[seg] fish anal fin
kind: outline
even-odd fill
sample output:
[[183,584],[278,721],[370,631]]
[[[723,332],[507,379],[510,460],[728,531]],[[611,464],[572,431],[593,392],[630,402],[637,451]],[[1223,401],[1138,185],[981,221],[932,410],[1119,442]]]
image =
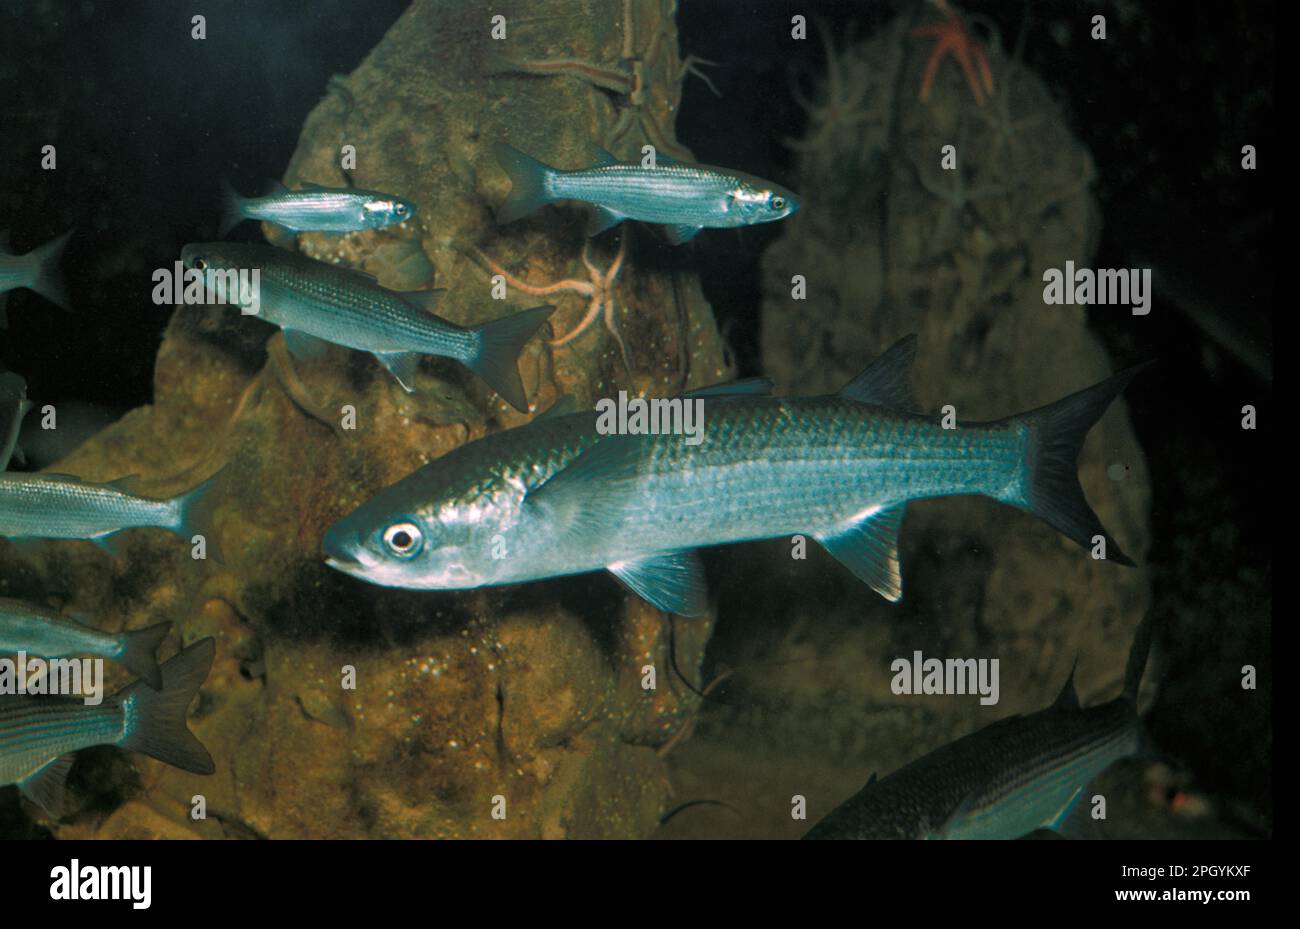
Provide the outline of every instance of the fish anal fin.
[[901,576],[898,548],[898,538],[906,504],[898,504],[873,511],[835,532],[815,535],[818,542],[856,576],[890,601],[897,602],[902,597]]
[[702,566],[697,554],[692,550],[681,550],[608,565],[608,570],[638,595],[663,612],[691,617],[702,615],[707,611],[707,586]]
[[285,345],[291,355],[297,360],[308,360],[316,358],[323,354],[329,343],[314,336],[298,330],[284,329],[283,334]]
[[125,545],[121,533],[111,533],[113,534],[103,535],[90,540],[114,558],[121,558],[125,557]]
[[586,233],[589,237],[597,235],[620,223],[627,217],[601,206],[593,206],[589,213],[586,229]]
[[913,334],[902,338],[877,358],[857,377],[840,391],[841,396],[860,402],[902,412],[914,412],[918,409],[911,387],[911,369],[915,358],[917,346],[917,336]]
[[414,384],[421,356],[417,353],[411,352],[390,352],[386,353],[375,353],[375,357],[390,373],[407,393],[415,393]]
[[56,819],[61,818],[66,811],[67,788],[66,781],[75,760],[75,754],[69,753],[50,762],[16,785],[27,798],[41,807],[51,816]]

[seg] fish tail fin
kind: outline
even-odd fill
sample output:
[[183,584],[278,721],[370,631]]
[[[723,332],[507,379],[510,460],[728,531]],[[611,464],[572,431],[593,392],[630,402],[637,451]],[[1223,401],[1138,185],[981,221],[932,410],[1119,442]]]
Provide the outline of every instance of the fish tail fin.
[[1140,365],[1117,374],[1099,383],[1051,404],[1012,418],[1029,426],[1027,450],[1028,488],[1018,504],[1084,548],[1091,548],[1097,535],[1105,539],[1105,559],[1129,566],[1136,564],[1121,549],[1105,529],[1085,498],[1077,473],[1078,460],[1086,435],[1114,400],[1146,365]]
[[486,323],[473,330],[478,336],[478,350],[476,356],[465,362],[466,366],[516,409],[527,413],[528,402],[518,368],[518,356],[525,345],[555,310],[554,306],[542,305]]
[[70,309],[70,303],[59,264],[68,241],[76,230],[70,230],[53,240],[35,249],[24,257],[30,262],[31,278],[29,288],[65,310]]
[[550,192],[550,182],[555,169],[529,156],[507,143],[499,142],[494,144],[493,151],[500,165],[510,178],[511,188],[507,199],[498,212],[498,221],[503,224],[513,222],[538,210],[552,199]]
[[236,226],[244,220],[243,211],[244,199],[234,188],[226,178],[222,177],[220,181],[221,195],[221,208],[222,212],[220,221],[219,234],[223,239]]
[[155,691],[162,688],[162,679],[156,656],[158,648],[172,626],[168,621],[147,628],[123,634],[123,650],[117,659],[118,663],[143,680]]
[[224,563],[223,554],[213,524],[213,514],[221,498],[214,491],[220,482],[225,468],[175,499],[179,511],[174,533],[188,540],[197,535],[203,536],[205,553],[219,563]]
[[124,749],[144,754],[183,770],[201,774],[211,774],[216,769],[211,756],[203,745],[187,727],[188,708],[211,668],[215,653],[215,638],[206,638],[188,647],[161,666],[162,688],[154,691],[142,681],[135,682],[119,693],[117,699],[127,710],[127,735],[117,744]]

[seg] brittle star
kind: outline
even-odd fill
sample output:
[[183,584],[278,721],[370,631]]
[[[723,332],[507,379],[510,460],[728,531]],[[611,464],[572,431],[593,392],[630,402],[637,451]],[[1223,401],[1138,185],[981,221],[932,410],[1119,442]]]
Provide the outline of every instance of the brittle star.
[[[818,128],[815,137],[806,141],[786,137],[784,143],[790,148],[801,151],[809,151],[822,146],[837,128],[850,126],[866,120],[869,114],[861,107],[869,89],[869,79],[866,66],[847,51],[842,56],[838,53],[826,24],[820,18],[816,22],[819,35],[825,50],[827,65],[825,89],[826,98],[824,107],[817,107],[812,100],[805,96],[792,76],[790,86],[791,94],[797,104],[807,112]],[[852,67],[844,68],[846,62]]]
[[992,96],[994,89],[993,78],[988,59],[981,44],[974,38],[957,12],[947,5],[946,0],[931,0],[935,5],[947,15],[947,21],[915,27],[910,34],[915,38],[932,38],[936,40],[936,44],[928,60],[923,74],[919,98],[923,103],[928,100],[938,68],[945,56],[951,54],[959,64],[978,104],[982,106],[987,96]]
[[627,235],[621,234],[618,252],[607,271],[602,273],[589,258],[590,240],[584,245],[581,258],[589,274],[589,281],[566,279],[547,285],[532,285],[512,275],[482,252],[476,252],[494,274],[499,274],[508,285],[532,296],[544,296],[562,292],[573,292],[590,298],[586,314],[574,329],[561,338],[547,341],[552,348],[560,348],[572,342],[591,326],[603,310],[605,327],[618,343],[623,362],[627,370],[631,371],[625,342],[618,330],[615,314],[614,283],[619,274],[626,255]]

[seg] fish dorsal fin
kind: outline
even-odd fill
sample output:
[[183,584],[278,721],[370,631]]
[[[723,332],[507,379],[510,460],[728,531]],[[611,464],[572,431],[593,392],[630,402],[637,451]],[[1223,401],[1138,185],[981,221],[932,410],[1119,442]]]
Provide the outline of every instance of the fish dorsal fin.
[[605,148],[594,142],[589,142],[588,146],[593,162],[592,167],[600,167],[619,164],[619,159]]
[[820,544],[855,575],[891,602],[897,602],[902,597],[901,574],[898,550],[898,538],[906,504],[899,504],[875,511],[835,531],[814,536]]
[[681,163],[660,150],[656,147],[655,152],[655,163],[656,167],[660,165],[677,165]]
[[865,786],[870,787],[874,785],[878,781],[878,776],[876,772],[873,772]]
[[871,363],[861,374],[840,391],[840,395],[860,402],[902,412],[915,412],[917,408],[911,385],[911,370],[917,347],[917,336],[913,334],[902,338]]
[[329,189],[322,185],[313,182],[303,181],[299,181],[300,188],[305,191],[316,191]]
[[136,473],[132,473],[105,483],[106,487],[128,494],[137,495],[140,476]]
[[707,588],[702,566],[697,554],[691,549],[654,555],[645,558],[608,565],[608,570],[638,595],[663,612],[691,617],[704,614],[707,610]]
[[285,184],[281,181],[277,179],[269,179],[264,188],[263,196],[272,196],[289,192]]
[[66,791],[66,782],[75,758],[75,754],[69,753],[50,762],[22,781],[18,785],[22,793],[56,819],[61,818],[65,811]]
[[1077,668],[1077,657],[1065,684],[1053,704],[1054,708],[1069,710],[1077,710],[1081,707],[1074,682],[1075,672]]
[[415,291],[397,292],[398,296],[410,307],[423,313],[432,314],[445,291],[441,288]]
[[47,472],[38,472],[29,476],[33,478],[63,482],[86,483],[81,477],[65,473]]
[[755,377],[726,382],[695,389],[681,394],[683,399],[719,399],[762,396],[770,396],[773,389],[773,383],[769,378]]
[[562,397],[557,400],[546,410],[535,416],[532,422],[537,422],[551,419],[579,412],[578,404],[574,396],[570,394]]

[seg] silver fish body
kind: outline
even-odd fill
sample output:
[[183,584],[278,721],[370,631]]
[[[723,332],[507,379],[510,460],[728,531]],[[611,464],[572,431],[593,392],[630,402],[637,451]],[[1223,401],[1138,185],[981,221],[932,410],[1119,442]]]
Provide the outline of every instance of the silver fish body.
[[317,261],[271,246],[230,243],[187,244],[182,251],[182,265],[210,276],[223,272],[259,270],[260,285],[257,316],[283,329],[291,352],[311,355],[322,341],[373,354],[409,393],[420,355],[448,357],[469,368],[517,408],[526,409],[527,403],[517,369],[517,354],[554,309],[541,306],[473,328],[461,327],[436,316],[430,311],[442,291],[399,293],[382,288],[370,275]]
[[18,447],[18,438],[24,416],[33,407],[26,395],[26,381],[14,372],[2,372],[0,376],[0,471],[4,471],[8,466],[11,459],[17,457],[20,464],[25,461]]
[[1114,763],[1139,752],[1143,740],[1137,710],[1137,695],[1151,640],[1150,615],[1140,624],[1129,656],[1123,695],[1107,704],[1080,710],[1071,675],[1055,704],[1036,713],[1001,720],[912,761],[880,780],[874,779],[821,820],[804,837],[811,839],[1016,839],[1041,829],[1067,831],[1076,828],[1070,817],[1079,808],[1084,788]]
[[205,535],[210,551],[216,551],[216,541],[208,525],[219,475],[215,475],[189,491],[174,498],[157,500],[139,497],[112,484],[93,484],[70,476],[42,473],[0,473],[0,537],[12,539],[72,539],[100,541],[124,530],[139,528],[162,528],[188,540],[194,534]]
[[46,658],[57,658],[78,655],[90,655],[115,661],[145,679],[156,689],[160,686],[155,653],[170,624],[164,623],[134,632],[107,633],[81,624],[57,611],[41,605],[7,598],[0,598],[0,654],[21,652]]
[[304,184],[302,190],[288,190],[281,185],[273,192],[261,197],[243,197],[223,182],[224,213],[222,223],[223,235],[240,222],[250,219],[271,222],[296,232],[311,231],[340,233],[382,228],[412,219],[416,212],[416,205],[410,201],[385,193],[354,188],[327,188],[312,184]]
[[628,218],[663,225],[675,243],[689,240],[703,228],[730,228],[776,221],[792,215],[799,207],[798,195],[778,185],[728,168],[678,163],[659,154],[655,167],[620,162],[604,151],[595,167],[569,171],[552,168],[501,142],[494,147],[498,161],[511,177],[512,190],[499,218],[508,223],[555,201],[580,201],[595,207],[587,232],[593,235]]
[[840,395],[820,398],[716,397],[705,400],[704,442],[691,447],[678,435],[594,435],[595,416],[587,414],[531,424],[516,437],[493,436],[457,450],[385,490],[330,529],[323,544],[332,566],[380,585],[428,589],[460,589],[608,569],[648,601],[670,612],[697,615],[705,610],[704,581],[694,550],[706,546],[797,534],[811,535],[870,586],[893,601],[902,597],[896,538],[907,501],[941,496],[979,494],[1031,511],[1080,544],[1106,539],[1110,559],[1131,564],[1106,533],[1084,499],[1074,470],[1083,436],[1135,372],[1127,372],[1040,410],[1002,421],[949,428],[910,411],[905,379],[916,347],[908,338],[886,353]]
[[208,774],[215,770],[211,757],[186,726],[188,707],[207,675],[215,654],[215,640],[208,638],[190,646],[161,666],[161,689],[155,691],[138,681],[97,705],[86,705],[81,701],[62,697],[12,696],[0,697],[0,785],[17,784],[27,796],[58,816],[65,782],[75,752],[94,746],[113,745],[146,754],[190,772]]

